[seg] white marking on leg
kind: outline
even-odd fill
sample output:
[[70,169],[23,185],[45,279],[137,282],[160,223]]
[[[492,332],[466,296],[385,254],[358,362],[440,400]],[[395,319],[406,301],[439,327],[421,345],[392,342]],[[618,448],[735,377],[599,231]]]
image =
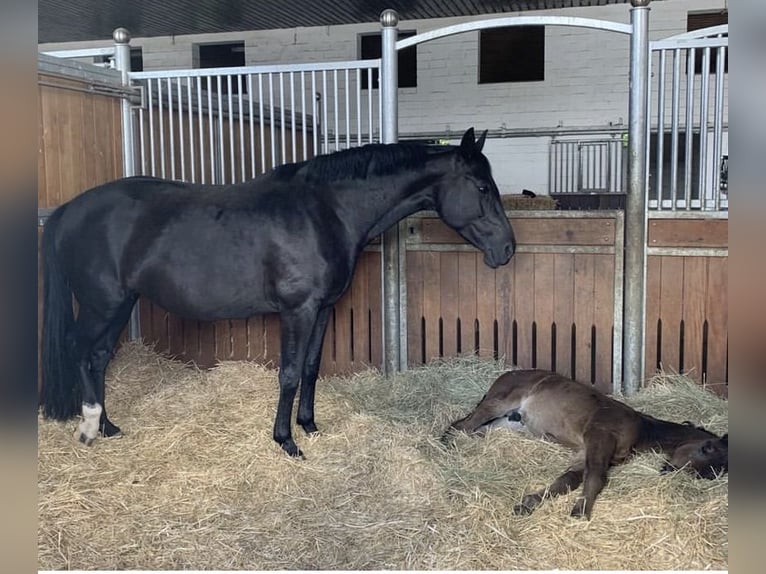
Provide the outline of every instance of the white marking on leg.
[[97,403],[92,405],[83,402],[82,409],[83,421],[79,424],[80,439],[86,438],[83,442],[92,442],[96,437],[98,433],[100,418],[103,409],[101,405]]

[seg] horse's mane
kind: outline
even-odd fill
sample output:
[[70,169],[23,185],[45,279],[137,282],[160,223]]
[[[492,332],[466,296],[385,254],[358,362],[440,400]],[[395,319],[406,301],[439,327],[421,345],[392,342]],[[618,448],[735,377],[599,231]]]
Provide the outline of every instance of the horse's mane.
[[352,179],[366,179],[370,177],[388,175],[422,166],[430,155],[455,150],[453,146],[432,145],[403,142],[394,144],[370,144],[316,157],[303,162],[278,166],[272,170],[271,174],[276,180],[285,181],[301,178],[308,183],[319,184]]

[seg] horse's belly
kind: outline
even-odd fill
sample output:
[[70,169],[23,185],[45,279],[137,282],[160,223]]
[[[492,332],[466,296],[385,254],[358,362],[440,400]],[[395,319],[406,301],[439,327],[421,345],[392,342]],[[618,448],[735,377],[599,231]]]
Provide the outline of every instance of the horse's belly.
[[537,437],[551,440],[568,447],[576,449],[582,447],[581,435],[573,431],[568,421],[561,417],[561,410],[549,401],[548,397],[536,395],[522,399],[518,410],[522,423],[531,434]]

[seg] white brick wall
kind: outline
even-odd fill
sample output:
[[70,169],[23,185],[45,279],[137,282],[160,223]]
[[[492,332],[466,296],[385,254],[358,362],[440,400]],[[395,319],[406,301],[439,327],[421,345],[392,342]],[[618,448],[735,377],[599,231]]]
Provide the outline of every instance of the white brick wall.
[[[627,122],[629,38],[610,32],[547,26],[545,42],[545,81],[478,85],[478,32],[472,32],[440,39],[418,46],[418,87],[400,90],[399,127],[402,133],[448,132],[461,133],[466,127],[474,126],[478,129],[604,126]],[[380,30],[378,23],[367,24],[153,38],[134,38],[131,44],[142,47],[145,70],[184,68],[192,67],[193,43],[236,41],[244,40],[247,65],[348,60],[358,59],[358,34]],[[548,181],[548,138],[489,139],[485,149],[492,162],[499,185],[504,191],[518,193],[524,187],[546,193]],[[651,4],[650,39],[662,38],[686,31],[686,12],[725,8],[725,0],[665,0]],[[574,16],[609,20],[626,23],[630,22],[629,3],[599,7],[526,12],[522,15]],[[479,18],[450,18],[400,22],[400,29],[421,32]],[[110,45],[104,42],[40,45],[39,50],[49,50]]]

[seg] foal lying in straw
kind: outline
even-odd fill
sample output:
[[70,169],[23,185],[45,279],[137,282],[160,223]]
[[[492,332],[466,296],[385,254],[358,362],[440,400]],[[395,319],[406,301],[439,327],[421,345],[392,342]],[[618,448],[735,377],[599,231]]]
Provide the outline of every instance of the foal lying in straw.
[[687,468],[699,477],[711,479],[728,471],[728,433],[722,437],[687,421],[681,424],[655,418],[637,411],[587,385],[581,384],[555,373],[538,370],[518,370],[505,373],[497,378],[479,404],[468,416],[453,423],[444,436],[455,430],[481,434],[490,427],[503,426],[526,430],[535,436],[552,440],[578,451],[571,466],[547,488],[526,495],[514,509],[515,514],[528,514],[535,510],[545,498],[567,493],[584,483],[582,492],[571,511],[572,516],[590,518],[595,499],[605,486],[609,467],[624,462],[632,453],[656,448],[662,450],[668,458],[661,472]]

